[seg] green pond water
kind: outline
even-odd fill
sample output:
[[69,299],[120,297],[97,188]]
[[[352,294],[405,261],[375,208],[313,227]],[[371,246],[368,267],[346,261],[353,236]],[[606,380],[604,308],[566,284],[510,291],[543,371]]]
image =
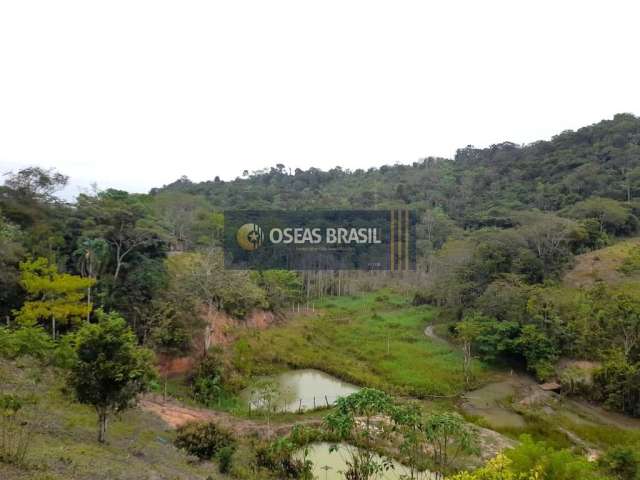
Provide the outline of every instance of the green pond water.
[[[337,451],[330,452],[331,443],[322,442],[312,444],[308,446],[308,459],[313,462],[313,475],[319,480],[344,480],[344,476],[343,472],[347,469],[347,460],[349,457],[349,449],[355,448],[345,444],[340,444]],[[408,476],[410,472],[408,468],[399,463],[394,461],[392,462],[393,468],[379,474],[374,480],[399,480]],[[421,480],[430,480],[436,478],[428,472],[424,472],[418,478]],[[381,458],[376,456],[377,461]]]
[[[300,369],[285,372],[268,378],[277,385],[278,391],[275,403],[278,411],[296,412],[300,409],[307,410],[333,404],[340,397],[346,396],[359,390],[356,386],[338,379],[321,371],[310,369]],[[251,404],[252,408],[260,407],[258,400],[259,396],[254,391],[254,387],[248,387],[241,393],[241,397],[247,404]]]

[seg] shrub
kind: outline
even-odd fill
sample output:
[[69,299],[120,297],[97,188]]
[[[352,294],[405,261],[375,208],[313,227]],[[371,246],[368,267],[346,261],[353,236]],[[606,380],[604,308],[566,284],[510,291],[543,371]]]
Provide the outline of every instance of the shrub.
[[233,446],[233,440],[229,432],[212,423],[191,422],[184,425],[178,429],[176,438],[174,442],[176,446],[201,459],[212,459],[223,447]]
[[26,456],[31,437],[31,435],[27,427],[27,423],[23,421],[21,414],[25,401],[17,396],[9,394],[0,394],[0,461],[16,464],[22,464]]
[[222,361],[220,357],[216,352],[212,351],[207,357],[205,357],[199,365],[192,380],[192,389],[194,397],[197,401],[208,406],[213,406],[219,400],[223,390],[222,367]]
[[0,355],[10,358],[15,358],[26,355],[32,356],[41,360],[45,359],[54,347],[54,343],[49,334],[40,326],[29,326],[11,330],[4,327],[0,327]]
[[640,271],[640,246],[635,246],[624,260],[622,264],[619,268],[620,271],[626,274],[632,274]]
[[217,458],[219,463],[219,469],[220,473],[229,473],[231,468],[232,459],[235,449],[233,445],[228,445],[220,448],[217,454]]
[[295,454],[299,447],[288,438],[284,437],[276,440],[268,445],[256,448],[256,459],[258,467],[263,467],[277,474],[279,479],[304,479],[311,478],[311,462],[304,458],[296,458]]
[[623,480],[632,480],[640,478],[640,453],[628,447],[618,446],[611,449],[601,458],[599,462],[603,469],[609,473],[613,478]]

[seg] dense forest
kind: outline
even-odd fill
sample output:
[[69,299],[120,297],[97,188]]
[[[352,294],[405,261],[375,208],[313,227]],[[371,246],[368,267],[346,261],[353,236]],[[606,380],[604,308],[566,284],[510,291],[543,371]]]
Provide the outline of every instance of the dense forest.
[[[337,167],[325,172],[315,168],[291,171],[283,164],[229,181],[192,182],[186,177],[143,195],[110,189],[81,194],[71,203],[55,195],[68,184],[67,173],[33,167],[6,173],[0,191],[0,339],[0,356],[13,359],[31,355],[67,372],[78,401],[95,406],[100,419],[100,439],[105,439],[108,415],[125,409],[152,381],[151,353],[171,357],[206,355],[189,381],[195,397],[206,405],[243,387],[238,347],[230,358],[214,348],[208,325],[217,311],[241,321],[256,310],[273,312],[277,318],[287,318],[287,312],[329,296],[350,296],[381,289],[397,290],[410,297],[412,305],[436,307],[448,338],[463,349],[465,387],[477,387],[471,365],[475,359],[532,373],[538,380],[558,383],[564,394],[592,400],[614,411],[640,418],[640,245],[622,251],[615,268],[616,282],[595,276],[580,284],[566,280],[579,257],[637,236],[640,229],[640,117],[620,113],[612,119],[524,146],[506,142],[484,148],[460,148],[453,159],[427,157],[410,165],[398,164],[353,171]],[[254,271],[227,271],[223,267],[221,245],[225,209],[385,209],[403,207],[417,211],[418,271],[401,273]],[[90,380],[96,360],[89,352],[111,335],[122,339],[121,352],[135,378],[123,392],[100,392],[100,378]],[[364,390],[390,416],[404,429],[410,412],[396,409],[389,398]],[[346,402],[326,420],[345,436],[343,422],[353,421],[352,405]],[[557,368],[565,358],[594,362],[594,371]],[[484,466],[485,473],[454,478],[526,478],[489,476],[504,457]],[[525,440],[523,449],[543,448]],[[516,452],[508,462],[525,462]],[[582,478],[597,478],[584,470]]]

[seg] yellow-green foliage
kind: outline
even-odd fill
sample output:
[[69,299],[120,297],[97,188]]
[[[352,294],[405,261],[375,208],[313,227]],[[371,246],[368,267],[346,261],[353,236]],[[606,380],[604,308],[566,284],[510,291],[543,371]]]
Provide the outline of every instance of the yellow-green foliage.
[[544,442],[535,442],[530,436],[524,435],[520,439],[520,445],[499,455],[478,470],[471,472],[463,472],[448,478],[448,480],[583,480],[603,480],[607,478],[599,472],[596,465],[587,461],[584,457],[575,454],[568,450],[556,450]]
[[65,273],[59,273],[56,266],[49,263],[46,258],[38,258],[31,261],[25,261],[20,264],[20,284],[28,293],[28,299],[20,310],[16,311],[16,319],[22,326],[33,326],[43,320],[55,319],[58,324],[66,325],[85,318],[91,309],[91,304],[83,301],[87,289],[95,284],[95,280]]
[[463,472],[447,478],[450,480],[537,480],[542,478],[539,471],[525,474],[517,474],[511,470],[510,466],[512,461],[502,454],[500,454],[491,460],[483,467],[473,472]]
[[632,274],[640,272],[640,245],[636,245],[628,254],[624,260],[619,270],[627,274]]

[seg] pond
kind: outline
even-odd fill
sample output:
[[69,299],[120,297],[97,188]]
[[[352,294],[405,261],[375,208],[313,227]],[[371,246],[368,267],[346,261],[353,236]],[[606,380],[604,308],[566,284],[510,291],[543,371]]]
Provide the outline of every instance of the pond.
[[[359,390],[357,386],[350,384],[318,370],[310,369],[300,369],[298,370],[287,371],[269,378],[277,388],[275,403],[278,411],[296,412],[301,409],[306,410],[331,405],[340,397],[347,396]],[[252,408],[256,408],[259,404],[253,387],[248,387],[240,395],[247,404],[251,404]]]
[[[307,458],[313,462],[313,476],[319,480],[344,480],[344,476],[343,472],[347,469],[347,460],[349,457],[349,450],[355,447],[345,444],[339,444],[337,450],[332,452],[329,450],[332,444],[324,442],[309,444]],[[393,468],[386,471],[375,477],[376,480],[399,480],[406,477],[410,474],[410,470],[405,466],[397,462],[392,461]],[[421,474],[418,478],[424,480],[434,478],[427,472]],[[376,455],[376,460],[380,460],[380,457]]]
[[464,403],[463,408],[468,414],[479,416],[486,420],[491,428],[522,428],[527,425],[523,417],[506,406],[510,401],[509,399],[516,395],[518,388],[521,388],[523,381],[521,377],[513,376],[501,381],[488,384],[481,388],[468,393],[466,402]]

